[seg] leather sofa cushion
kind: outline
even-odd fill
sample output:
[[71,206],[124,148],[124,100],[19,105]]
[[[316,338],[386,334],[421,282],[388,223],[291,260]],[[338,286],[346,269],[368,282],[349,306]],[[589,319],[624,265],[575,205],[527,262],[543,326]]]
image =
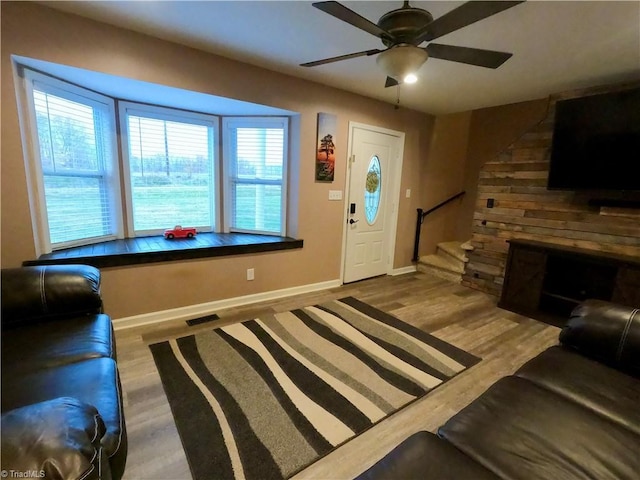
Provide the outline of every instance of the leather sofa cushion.
[[102,313],[102,302],[100,294],[100,273],[97,268],[86,265],[52,265],[5,269],[0,270],[1,280],[0,284],[2,297],[1,309],[3,330],[25,324],[87,314]]
[[112,473],[115,478],[120,478],[126,458],[126,438],[120,401],[120,387],[115,360],[108,358],[95,358],[76,363],[54,367],[25,374],[3,371],[2,382],[2,412],[59,397],[72,397],[96,407],[106,427],[106,433],[101,441],[106,455],[110,457]]
[[438,430],[438,434],[476,461],[503,478],[529,480],[534,478],[547,479],[598,478],[637,479],[640,468],[640,436],[616,423],[594,413],[590,410],[525,379],[517,377],[506,377],[497,382],[475,401],[452,418]]
[[640,310],[603,301],[590,299],[584,302],[574,309],[569,320],[560,335],[560,341],[563,345],[578,350],[583,354],[640,378]]
[[72,398],[57,398],[48,401],[27,406],[4,413],[1,420],[2,434],[2,464],[3,472],[12,470],[21,474],[28,473],[38,478],[43,477],[49,479],[86,479],[109,478],[101,474],[101,454],[100,439],[106,430],[95,408]]
[[115,358],[115,352],[113,334],[109,316],[102,314],[83,317],[78,317],[39,324],[36,330],[32,327],[16,328],[2,332],[2,365],[3,371],[11,369],[15,374],[19,371],[24,373],[80,361],[91,358],[108,357]]
[[410,479],[452,479],[496,480],[499,478],[448,443],[429,432],[421,431],[410,436],[374,465],[356,478],[356,480],[387,480]]
[[515,373],[515,375],[529,380],[570,400],[578,403],[630,429],[640,435],[640,382],[632,376],[614,369],[562,347],[552,347],[528,362]]

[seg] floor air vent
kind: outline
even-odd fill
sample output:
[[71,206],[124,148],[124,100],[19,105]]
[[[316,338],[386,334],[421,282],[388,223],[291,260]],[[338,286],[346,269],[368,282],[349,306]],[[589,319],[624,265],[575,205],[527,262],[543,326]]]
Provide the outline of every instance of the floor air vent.
[[194,319],[186,320],[187,325],[189,326],[193,326],[198,325],[216,320],[220,318],[217,314],[213,314],[211,315],[210,315]]

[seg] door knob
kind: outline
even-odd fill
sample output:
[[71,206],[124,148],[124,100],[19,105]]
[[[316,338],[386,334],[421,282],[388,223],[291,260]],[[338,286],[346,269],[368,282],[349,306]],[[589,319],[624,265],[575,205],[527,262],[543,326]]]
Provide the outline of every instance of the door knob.
[[349,222],[351,224],[357,223],[358,221],[359,220],[350,219]]

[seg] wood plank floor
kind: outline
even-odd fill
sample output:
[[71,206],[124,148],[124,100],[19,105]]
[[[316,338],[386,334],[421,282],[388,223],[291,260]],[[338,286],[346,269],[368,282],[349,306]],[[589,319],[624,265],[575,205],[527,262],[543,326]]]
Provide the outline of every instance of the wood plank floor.
[[149,349],[149,344],[256,317],[265,312],[280,312],[347,296],[353,296],[482,358],[481,362],[421,399],[352,440],[293,477],[297,479],[344,479],[353,478],[374,463],[410,434],[420,430],[436,431],[439,426],[478,396],[499,378],[510,374],[526,361],[557,342],[558,328],[497,308],[495,297],[420,272],[394,277],[381,277],[319,292],[218,312],[221,318],[217,322],[190,327],[183,322],[168,322],[160,326],[148,326],[116,332],[117,347],[129,441],[129,451],[124,480],[157,479],[190,479],[191,475],[160,379]]

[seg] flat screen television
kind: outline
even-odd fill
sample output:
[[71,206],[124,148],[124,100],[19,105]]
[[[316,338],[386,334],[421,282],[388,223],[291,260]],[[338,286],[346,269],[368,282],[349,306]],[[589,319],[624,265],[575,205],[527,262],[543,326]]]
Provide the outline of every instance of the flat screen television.
[[624,199],[626,194],[635,199],[640,192],[640,88],[558,101],[556,105],[555,120],[548,181],[548,189],[587,191],[593,197],[605,199],[610,198]]

